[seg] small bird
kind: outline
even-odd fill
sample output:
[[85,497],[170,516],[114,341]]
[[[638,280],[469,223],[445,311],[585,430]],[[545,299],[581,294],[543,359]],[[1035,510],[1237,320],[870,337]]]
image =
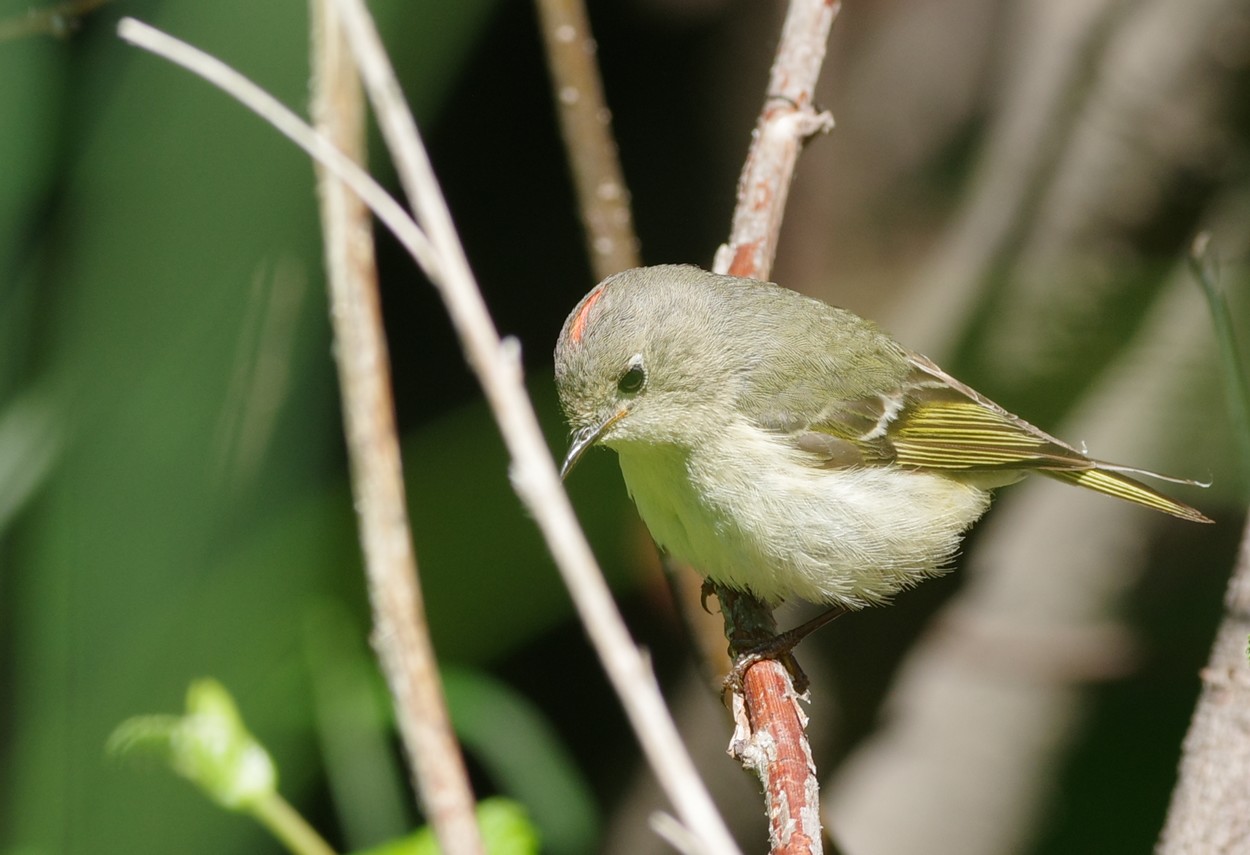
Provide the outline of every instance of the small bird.
[[715,582],[774,604],[793,596],[846,611],[884,602],[897,592],[947,570],[965,531],[988,509],[992,490],[1036,472],[1199,523],[1210,519],[1131,477],[1128,473],[1177,480],[1093,459],[1007,411],[856,315],[773,284],[710,273],[693,266],[664,265],[628,270],[605,279],[580,301],[563,325],[554,354],[559,397],[574,434],[561,473],[565,476],[588,448],[599,443],[616,451],[626,485],[658,546]]

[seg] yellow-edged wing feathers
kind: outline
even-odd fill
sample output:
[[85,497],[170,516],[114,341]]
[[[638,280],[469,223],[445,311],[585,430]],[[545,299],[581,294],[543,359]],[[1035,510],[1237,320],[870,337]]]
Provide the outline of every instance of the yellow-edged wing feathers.
[[911,370],[901,387],[892,394],[868,401],[834,404],[797,439],[804,450],[822,449],[815,436],[826,437],[828,464],[891,462],[902,467],[948,471],[954,476],[1004,474],[1005,484],[1031,470],[1192,521],[1211,522],[1201,513],[1124,474],[1125,470],[1180,483],[1194,483],[1098,461],[1017,417],[949,375],[923,356],[909,354]]

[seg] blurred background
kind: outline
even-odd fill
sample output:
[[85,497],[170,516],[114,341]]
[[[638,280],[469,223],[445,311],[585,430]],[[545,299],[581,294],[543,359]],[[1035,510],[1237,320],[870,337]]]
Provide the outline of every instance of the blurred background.
[[[792,197],[774,278],[872,318],[1008,408],[1099,457],[1213,482],[1211,489],[1168,488],[1218,521],[1200,527],[1038,479],[1008,489],[968,542],[956,572],[822,631],[798,651],[814,684],[811,727],[830,828],[849,853],[1142,853],[1156,839],[1240,532],[1249,464],[1236,450],[1208,308],[1184,257],[1204,229],[1239,331],[1245,332],[1250,210],[1250,3],[1245,0],[861,0],[843,6],[818,94],[838,128],[808,145]],[[279,844],[160,769],[106,758],[106,737],[128,715],[178,711],[190,680],[213,675],[232,690],[251,729],[277,757],[284,793],[343,851],[377,844],[418,824],[372,658],[328,333],[312,170],[295,148],[219,92],[115,38],[116,19],[132,14],[218,55],[300,110],[307,96],[307,10],[302,2],[115,0],[58,38],[7,32],[0,56],[0,853],[279,852]],[[386,235],[380,236],[384,297],[417,551],[435,640],[479,797],[499,792],[524,802],[551,853],[664,851],[645,822],[659,799],[534,529],[509,488],[503,449],[432,290]],[[557,455],[566,441],[551,382],[551,348],[568,309],[592,286],[530,3],[373,2],[498,328],[521,339],[530,386]],[[770,63],[783,4],[729,0],[609,0],[590,9],[646,262],[709,262],[728,229],[736,182]],[[765,849],[765,825],[755,784],[722,754],[731,725],[695,655],[609,452],[589,454],[569,488],[638,640],[648,648],[708,778],[748,852]],[[31,3],[0,0],[0,31],[24,17]],[[377,145],[374,172],[394,184]],[[786,606],[783,626],[806,614]]]

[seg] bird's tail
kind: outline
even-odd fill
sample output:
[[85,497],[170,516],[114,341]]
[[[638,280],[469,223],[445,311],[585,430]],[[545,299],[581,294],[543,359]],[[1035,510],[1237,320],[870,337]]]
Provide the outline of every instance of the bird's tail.
[[[1098,468],[1075,470],[1043,470],[1046,475],[1170,514],[1192,522],[1210,523],[1214,522],[1194,508],[1166,496],[1147,485],[1113,468],[1111,464],[1098,464]],[[1205,486],[1197,482],[1180,480],[1140,470],[1131,470],[1136,472],[1174,482]]]

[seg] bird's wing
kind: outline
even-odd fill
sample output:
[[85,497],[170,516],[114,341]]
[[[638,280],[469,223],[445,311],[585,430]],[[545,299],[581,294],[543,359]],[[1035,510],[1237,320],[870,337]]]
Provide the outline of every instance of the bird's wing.
[[924,356],[911,355],[911,370],[900,392],[904,403],[899,415],[889,426],[884,439],[893,447],[895,460],[899,465],[954,470],[1042,469],[1056,471],[1085,471],[1098,466],[1087,455],[1014,415],[968,386],[947,374]]
[[[908,370],[896,387],[883,393],[854,400],[828,400],[822,410],[805,419],[790,419],[788,431],[800,448],[820,455],[823,449],[831,453],[828,466],[849,462],[892,463],[906,467],[968,472],[1029,469],[1086,470],[1097,465],[1082,453],[1015,416],[946,373],[922,356],[910,355]],[[839,444],[849,444],[854,450],[839,449]]]
[[789,434],[798,448],[810,454],[817,465],[831,468],[889,463],[908,468],[945,471],[953,477],[974,477],[988,486],[1007,483],[1032,470],[1191,520],[1208,521],[1201,513],[1160,493],[1124,473],[1128,472],[1178,481],[1156,473],[1117,466],[1094,459],[1009,412],[945,372],[922,355],[909,354],[909,369],[902,383],[890,392],[854,401],[830,401],[821,412],[801,425],[792,423]]

